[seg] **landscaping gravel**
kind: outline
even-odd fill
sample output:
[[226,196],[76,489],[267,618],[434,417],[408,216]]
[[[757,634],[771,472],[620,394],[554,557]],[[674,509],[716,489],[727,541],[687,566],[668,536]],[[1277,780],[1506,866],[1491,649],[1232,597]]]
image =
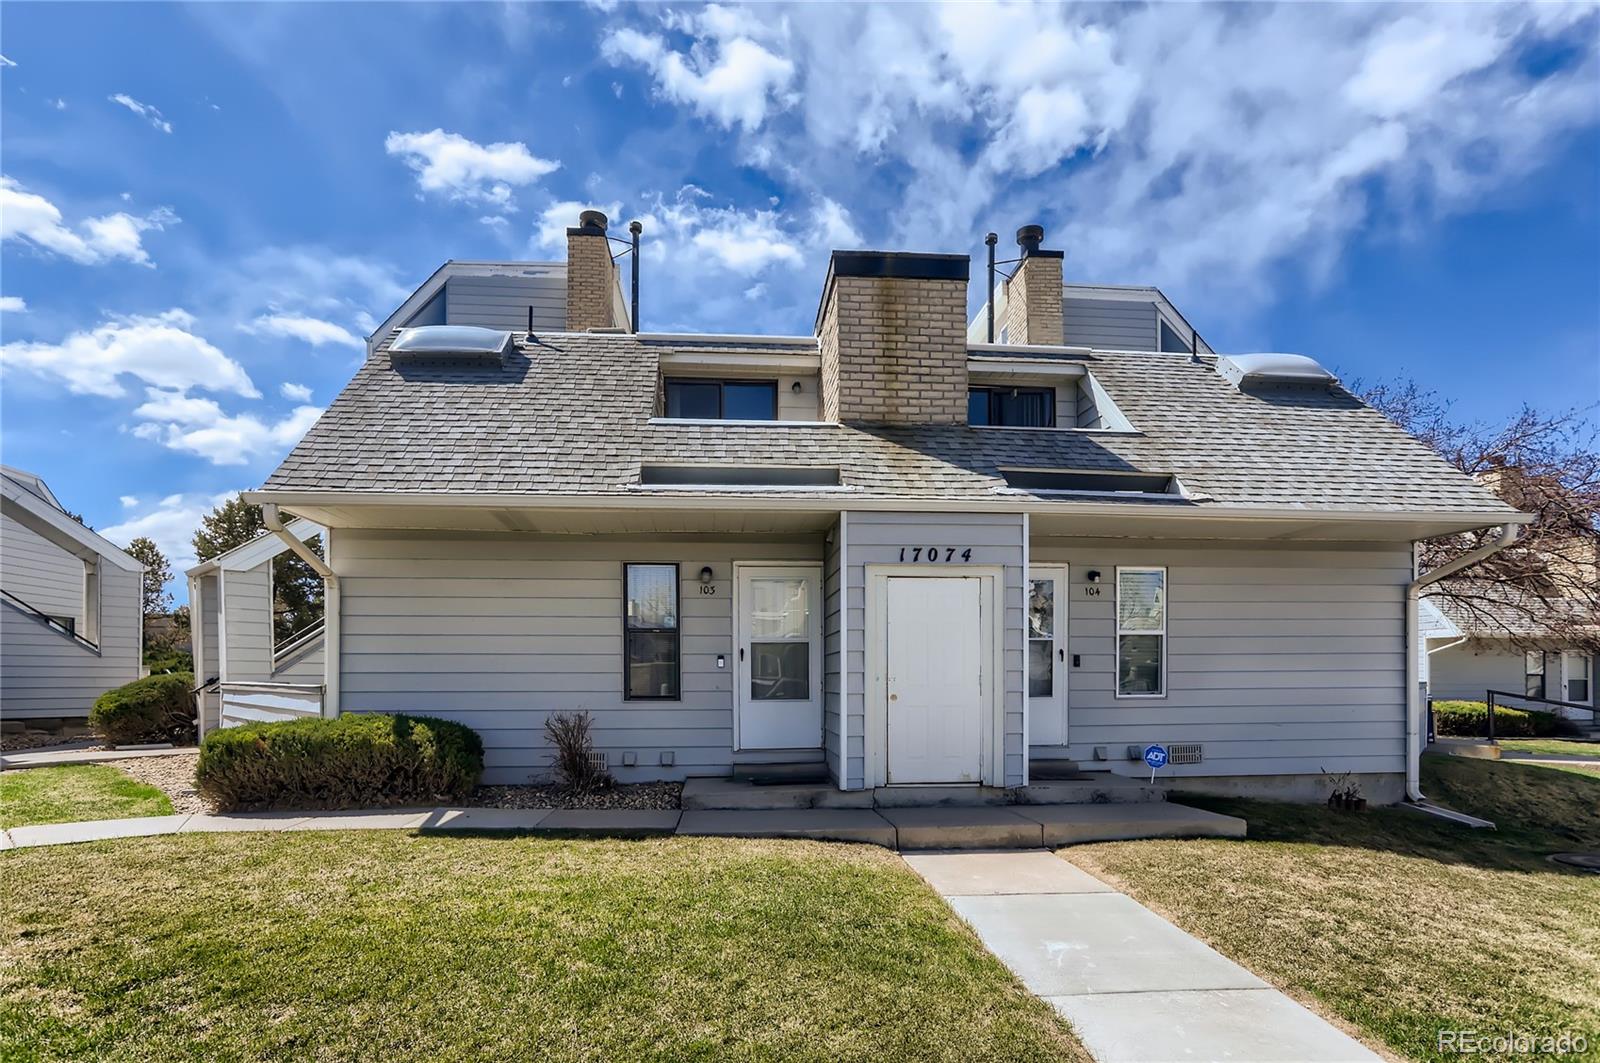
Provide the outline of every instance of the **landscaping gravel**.
[[469,802],[472,806],[515,809],[652,810],[675,810],[680,808],[681,782],[654,782],[639,784],[621,785],[588,794],[578,794],[556,785],[482,786],[476,790]]
[[54,747],[70,747],[76,749],[101,749],[106,748],[89,736],[70,738],[56,733],[31,731],[0,735],[0,752],[16,752]]
[[198,755],[198,751],[187,754],[155,757],[137,757],[103,762],[121,770],[139,781],[155,786],[167,794],[176,814],[209,814],[215,810],[203,800],[194,786],[194,782]]

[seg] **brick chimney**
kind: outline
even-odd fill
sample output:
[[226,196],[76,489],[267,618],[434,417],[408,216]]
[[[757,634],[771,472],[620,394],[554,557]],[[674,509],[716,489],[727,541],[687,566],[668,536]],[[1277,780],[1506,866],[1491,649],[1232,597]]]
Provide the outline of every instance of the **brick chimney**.
[[579,215],[579,226],[567,229],[566,331],[575,331],[621,327],[626,323],[617,319],[617,283],[606,232],[608,223],[606,215],[600,211],[586,210]]
[[1040,249],[1045,230],[1039,225],[1027,225],[1018,230],[1017,239],[1022,258],[1018,268],[1005,285],[1005,322],[1006,342],[1012,344],[1059,345],[1064,344],[1063,305],[1063,252]]
[[822,415],[825,420],[896,425],[965,424],[967,407],[966,297],[970,265],[969,256],[861,251],[833,251],[815,324],[821,355]]

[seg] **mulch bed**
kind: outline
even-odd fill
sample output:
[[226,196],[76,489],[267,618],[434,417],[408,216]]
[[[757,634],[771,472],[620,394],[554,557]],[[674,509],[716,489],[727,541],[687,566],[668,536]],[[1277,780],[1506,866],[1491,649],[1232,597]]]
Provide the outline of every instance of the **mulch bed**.
[[515,809],[647,810],[676,810],[680,808],[681,782],[653,782],[617,786],[586,794],[575,793],[563,787],[554,785],[480,786],[468,802],[472,806]]

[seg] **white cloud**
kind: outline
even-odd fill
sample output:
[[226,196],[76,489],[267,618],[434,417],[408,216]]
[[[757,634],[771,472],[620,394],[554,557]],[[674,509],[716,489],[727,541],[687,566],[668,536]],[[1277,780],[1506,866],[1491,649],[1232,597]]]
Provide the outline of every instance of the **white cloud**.
[[753,39],[771,29],[745,12],[711,4],[693,14],[667,13],[663,20],[668,28],[688,33],[696,39],[686,51],[674,50],[663,36],[624,27],[611,31],[602,42],[602,54],[615,65],[637,64],[652,73],[657,93],[669,101],[686,105],[725,128],[737,126],[747,131],[760,127],[770,113],[792,106],[799,97],[789,91],[795,77],[795,64]]
[[513,187],[527,185],[559,168],[560,162],[533,156],[525,144],[518,142],[500,142],[484,145],[436,127],[433,131],[404,133],[391,131],[384,142],[387,154],[401,158],[416,174],[422,192],[445,194],[449,199],[485,204],[502,211],[515,210],[511,200]]
[[24,298],[13,296],[0,296],[0,312],[19,313],[23,313],[27,312],[27,306]]
[[116,397],[127,393],[119,377],[130,375],[149,385],[179,391],[197,388],[254,398],[261,397],[243,367],[194,331],[194,317],[179,308],[154,316],[136,316],[112,320],[94,329],[72,333],[59,343],[13,342],[0,347],[5,367],[26,370],[42,377],[60,380],[72,393]]
[[799,248],[787,240],[778,227],[777,214],[767,211],[758,211],[747,214],[729,212],[703,220],[690,239],[692,245],[728,270],[744,275],[753,275],[774,264],[800,265],[803,259]]
[[59,111],[67,109],[67,104],[64,99],[59,97],[48,101],[50,107]]
[[613,223],[618,221],[622,213],[622,205],[617,201],[602,203],[591,201],[564,200],[552,203],[541,211],[534,231],[534,241],[537,246],[554,251],[564,251],[566,244],[566,229],[577,226],[579,215],[585,210],[597,210],[606,214],[609,221]]
[[769,285],[765,282],[758,282],[750,286],[743,290],[744,299],[751,301],[756,301],[762,299],[767,293],[769,289]]
[[[871,237],[883,245],[936,249],[973,247],[982,231],[1041,221],[1084,280],[1171,285],[1172,294],[1236,306],[1261,297],[1285,265],[1315,278],[1331,269],[1355,234],[1403,230],[1448,213],[1474,209],[1550,158],[1565,134],[1600,122],[1596,5],[1128,5],[1108,7],[999,3],[920,5],[769,5],[663,14],[651,8],[615,14],[601,48],[611,63],[647,69],[661,98],[741,134],[740,159],[818,201],[849,203],[857,216],[888,219]],[[733,41],[749,41],[756,62],[734,63]],[[791,221],[783,220],[788,242],[813,247]],[[818,217],[812,235],[829,231],[828,219]]]
[[132,508],[139,505],[140,500],[137,496],[127,495],[118,496],[120,504],[124,508]]
[[289,382],[284,382],[279,389],[280,395],[292,401],[303,403],[309,403],[312,398],[312,392],[310,388],[301,384]]
[[[170,495],[158,501],[154,507],[119,524],[99,530],[101,534],[115,543],[125,545],[141,535],[152,539],[168,559],[175,574],[175,580],[181,583],[184,571],[198,563],[191,540],[203,517],[237,495],[237,490],[212,495],[195,493]],[[125,507],[134,508],[140,500],[125,496],[122,500]]]
[[148,122],[153,127],[170,135],[174,131],[171,123],[165,119],[156,107],[146,104],[123,93],[117,93],[107,98],[112,102],[119,104]]
[[265,458],[279,456],[299,440],[323,412],[322,408],[309,405],[298,406],[278,421],[265,421],[251,413],[229,415],[214,400],[187,396],[179,392],[148,389],[148,400],[132,412],[141,422],[131,430],[137,437],[157,442],[171,449],[200,456],[215,465],[243,465]]
[[141,218],[122,212],[83,219],[75,231],[64,224],[62,212],[42,195],[28,191],[11,177],[0,176],[0,240],[21,240],[43,251],[61,255],[81,264],[96,265],[119,259],[146,266],[154,266],[142,244],[142,234],[150,230],[160,231],[179,220],[172,210],[162,207]]
[[258,316],[252,322],[238,326],[241,330],[252,334],[274,336],[299,340],[315,347],[332,344],[364,350],[364,341],[342,326],[322,319],[298,314],[272,313]]
[[0,54],[0,68],[11,67],[17,66],[17,64],[2,54]]
[[814,242],[825,250],[859,248],[863,242],[863,238],[853,223],[849,211],[834,200],[824,197],[813,210],[811,217],[811,226]]

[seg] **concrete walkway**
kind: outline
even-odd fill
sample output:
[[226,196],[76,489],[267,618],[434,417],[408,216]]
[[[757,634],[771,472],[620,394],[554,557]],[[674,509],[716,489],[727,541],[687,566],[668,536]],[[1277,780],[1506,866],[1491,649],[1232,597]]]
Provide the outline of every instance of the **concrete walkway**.
[[904,857],[1032,992],[1053,1005],[1071,1024],[1089,1051],[1102,1063],[1166,1063],[1177,1060],[1282,1061],[1371,1061],[1380,1057],[1254,975],[1109,886],[1048,851],[911,854]]
[[105,762],[138,758],[171,756],[197,753],[197,747],[187,746],[170,748],[120,749],[92,749],[86,744],[68,748],[50,748],[18,751],[0,755],[0,770],[13,770],[33,767],[62,766]]
[[1075,842],[1153,837],[1244,836],[1244,820],[1166,802],[1146,805],[1087,805],[889,809],[676,810],[584,810],[457,808],[258,813],[223,815],[181,815],[15,827],[0,834],[0,849],[66,844],[107,839],[209,831],[362,830],[583,832],[627,836],[671,833],[706,836],[794,838],[870,843],[896,849],[1029,848]]

